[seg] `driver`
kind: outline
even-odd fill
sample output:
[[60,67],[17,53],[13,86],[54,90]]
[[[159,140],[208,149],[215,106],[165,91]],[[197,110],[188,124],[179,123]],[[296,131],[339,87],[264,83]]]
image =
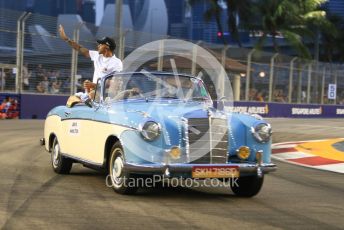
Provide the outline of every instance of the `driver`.
[[[106,85],[107,90],[106,88],[107,95],[105,98],[113,99],[114,100],[118,100],[122,99],[131,98],[141,94],[141,90],[140,89],[137,85],[130,81],[126,84],[124,82],[122,78],[123,77],[114,77],[112,78],[107,80]],[[125,85],[127,85],[129,89],[124,90]]]
[[179,99],[184,99],[190,97],[193,91],[192,86],[193,85],[190,79],[186,78],[181,78],[173,76],[169,76],[165,80],[167,84],[165,87],[166,91],[164,92],[163,96],[174,97],[181,98]]

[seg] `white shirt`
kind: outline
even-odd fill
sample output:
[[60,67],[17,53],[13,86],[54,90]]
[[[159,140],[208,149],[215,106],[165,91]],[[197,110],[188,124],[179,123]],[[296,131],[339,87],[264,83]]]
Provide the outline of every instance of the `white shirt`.
[[89,50],[89,53],[90,57],[94,64],[94,68],[93,83],[97,83],[97,80],[114,71],[119,72],[123,70],[123,65],[121,60],[119,59],[114,55],[111,57],[105,57],[101,54],[97,53],[99,52],[94,50]]

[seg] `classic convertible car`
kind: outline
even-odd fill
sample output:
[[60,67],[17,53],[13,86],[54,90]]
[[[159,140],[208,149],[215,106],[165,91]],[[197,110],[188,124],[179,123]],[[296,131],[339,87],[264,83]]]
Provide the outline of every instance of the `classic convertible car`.
[[127,179],[140,178],[151,178],[157,175],[167,178],[175,178],[203,180],[209,178],[236,182],[230,184],[232,190],[236,195],[250,197],[256,195],[260,190],[263,183],[264,175],[276,169],[276,165],[270,162],[271,146],[271,126],[259,116],[247,114],[231,113],[213,107],[213,103],[202,80],[192,76],[160,72],[136,72],[132,73],[114,73],[98,81],[96,92],[90,103],[79,103],[72,106],[58,106],[51,110],[47,115],[42,143],[51,154],[52,167],[55,172],[61,174],[66,174],[70,172],[73,163],[81,163],[85,166],[107,171],[115,192],[125,194],[134,193],[139,186],[126,183]]

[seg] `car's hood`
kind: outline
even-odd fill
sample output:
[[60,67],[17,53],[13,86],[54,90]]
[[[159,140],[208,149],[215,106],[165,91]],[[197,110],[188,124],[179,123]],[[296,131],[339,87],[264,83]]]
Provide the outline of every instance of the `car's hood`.
[[107,113],[111,123],[125,124],[134,128],[138,127],[141,122],[147,119],[152,119],[158,122],[166,119],[167,118],[173,120],[183,118],[204,118],[208,117],[208,114],[214,112],[213,108],[202,102],[190,102],[176,101],[170,100],[172,101],[167,101],[151,102],[141,101],[126,103],[120,103],[120,102],[109,104],[106,109]]
[[[215,110],[214,108],[203,102],[195,102],[193,101],[187,102],[171,100],[167,101],[135,101],[128,103],[119,102],[110,104],[106,106],[106,112],[102,114],[108,117],[99,117],[102,121],[107,120],[112,123],[126,125],[135,128],[143,121],[148,119],[152,119],[158,122],[160,121],[173,120],[178,120],[182,118],[207,118],[211,114],[214,116],[224,116],[224,113]],[[241,114],[231,113],[227,115],[229,119],[240,120],[241,123],[248,127],[252,126],[255,122],[263,122],[247,114]]]

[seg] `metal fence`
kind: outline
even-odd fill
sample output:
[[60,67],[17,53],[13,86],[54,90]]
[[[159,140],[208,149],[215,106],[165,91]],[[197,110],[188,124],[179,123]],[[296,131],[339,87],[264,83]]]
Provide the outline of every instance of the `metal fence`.
[[[66,17],[52,17],[36,14],[0,9],[0,92],[30,93],[39,94],[72,94],[83,89],[81,85],[84,80],[93,78],[93,67],[91,61],[79,55],[60,39],[58,33],[58,25],[63,23],[67,35],[89,49],[95,49],[96,45],[95,39],[104,36],[116,37],[117,47],[116,55],[122,59],[135,49],[148,42],[172,37],[124,29],[119,37],[116,33],[114,27],[97,27],[92,24],[84,23],[78,15],[70,15]],[[296,57],[291,57],[279,54],[232,47],[225,47],[218,45],[201,42],[194,42],[212,53],[224,67],[230,79],[234,93],[234,100],[239,101],[259,101],[285,103],[328,104],[344,104],[344,66],[340,64],[306,61]],[[184,73],[197,74],[199,67],[193,61],[187,62],[181,60],[176,62],[178,70]],[[163,60],[155,59],[140,67],[151,69],[170,71],[170,66],[164,64]],[[164,53],[163,44],[159,50],[150,51]],[[190,52],[189,56],[193,57],[194,53]]]

